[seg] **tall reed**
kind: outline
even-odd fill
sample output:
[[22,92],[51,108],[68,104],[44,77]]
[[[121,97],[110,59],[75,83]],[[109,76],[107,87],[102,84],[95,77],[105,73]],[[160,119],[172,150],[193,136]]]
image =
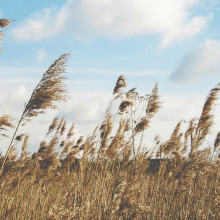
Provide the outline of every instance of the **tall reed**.
[[67,77],[65,76],[66,70],[66,63],[67,59],[70,54],[66,53],[58,58],[49,68],[43,75],[43,76],[36,87],[33,91],[29,100],[25,105],[24,110],[19,120],[12,138],[7,150],[4,160],[1,167],[0,174],[1,175],[3,171],[4,165],[10,152],[14,139],[15,138],[20,125],[24,125],[32,119],[32,118],[44,113],[48,109],[58,109],[56,103],[60,101],[67,101],[67,90],[64,81]]

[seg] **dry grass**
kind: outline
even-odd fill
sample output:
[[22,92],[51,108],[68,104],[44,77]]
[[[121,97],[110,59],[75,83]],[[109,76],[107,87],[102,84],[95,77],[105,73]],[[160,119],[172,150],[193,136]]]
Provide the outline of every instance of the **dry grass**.
[[[101,125],[94,130],[93,134],[85,138],[75,136],[74,124],[68,129],[65,119],[54,118],[37,152],[30,154],[28,150],[30,138],[28,134],[16,134],[20,124],[28,122],[39,114],[43,113],[49,108],[57,108],[56,101],[65,101],[67,97],[67,91],[64,82],[66,61],[68,54],[64,54],[50,66],[33,92],[23,112],[12,138],[6,156],[0,156],[1,173],[0,180],[0,219],[101,219],[220,219],[220,180],[219,159],[220,133],[217,134],[212,148],[206,148],[202,145],[211,132],[214,118],[213,112],[219,90],[219,85],[211,91],[206,100],[199,120],[192,119],[186,130],[182,129],[182,121],[177,124],[169,139],[162,143],[159,136],[155,137],[154,149],[144,148],[144,133],[150,126],[151,120],[159,110],[161,106],[158,84],[155,85],[151,93],[143,96],[138,94],[135,88],[128,91],[122,91],[128,86],[123,75],[119,77],[114,88],[111,104],[107,109],[105,117]],[[7,130],[14,127],[10,116],[6,115],[0,117],[0,135],[7,136]],[[119,103],[118,110],[113,116],[111,109],[113,103]],[[6,27],[11,21],[0,20],[0,27]],[[76,159],[79,152],[83,153],[81,159]],[[18,155],[18,148],[22,150]]]
[[[10,171],[5,172],[4,176],[0,182],[1,186],[0,191],[0,215],[1,219],[219,219],[219,177],[218,164],[212,164],[199,161],[190,161],[190,166],[187,167],[183,161],[162,162],[158,172],[154,174],[148,171],[149,162],[144,158],[138,158],[135,163],[126,164],[101,160],[94,163],[86,162],[71,163],[69,176],[66,170],[67,161],[63,161],[63,166],[56,170],[45,168],[36,166],[37,161],[33,159],[29,161],[29,168],[25,167],[22,170],[20,177],[18,169],[14,163]],[[182,166],[186,166],[181,178],[178,170],[182,170]]]
[[[46,139],[41,142],[38,152],[31,155],[27,152],[29,135],[25,134],[18,135],[15,139],[14,147],[6,162],[0,181],[0,219],[219,219],[220,214],[219,160],[212,160],[219,151],[219,135],[218,133],[212,150],[200,148],[207,134],[211,132],[212,112],[218,90],[212,90],[205,102],[202,113],[198,121],[191,120],[187,131],[181,129],[182,122],[178,123],[170,137],[166,142],[160,142],[157,136],[155,140],[155,149],[143,149],[142,145],[144,130],[148,128],[150,120],[158,111],[160,104],[157,83],[151,94],[143,97],[136,92],[131,96],[131,90],[123,93],[120,86],[120,98],[118,95],[119,91],[114,90],[113,101],[120,99],[119,110],[115,116],[111,114],[110,108],[107,109],[106,116],[99,129],[95,129],[92,135],[85,139],[83,137],[75,138],[74,123],[68,130],[64,119],[54,118],[46,135]],[[15,153],[18,142],[22,142],[22,152],[20,156]],[[156,151],[159,159],[151,160],[151,151]],[[76,154],[82,150],[83,154],[81,159],[76,159]],[[147,125],[140,126],[143,120],[147,120]],[[142,150],[134,152],[133,146]],[[126,84],[123,76],[123,88]],[[206,118],[208,126],[204,126]],[[2,156],[0,163],[4,160]]]
[[[24,110],[19,120],[8,148],[0,170],[0,175],[2,174],[5,163],[7,159],[10,154],[11,149],[13,146],[13,142],[15,138],[20,125],[24,126],[28,122],[30,122],[33,117],[37,117],[39,114],[43,114],[48,109],[58,109],[57,102],[62,101],[67,101],[67,95],[68,91],[64,82],[67,78],[65,75],[66,71],[66,65],[67,59],[70,54],[66,53],[59,57],[49,68],[43,75],[41,79],[36,87],[33,91],[29,100],[25,106]],[[63,119],[58,127],[59,130],[62,125]],[[3,116],[3,120],[4,118],[7,116]]]

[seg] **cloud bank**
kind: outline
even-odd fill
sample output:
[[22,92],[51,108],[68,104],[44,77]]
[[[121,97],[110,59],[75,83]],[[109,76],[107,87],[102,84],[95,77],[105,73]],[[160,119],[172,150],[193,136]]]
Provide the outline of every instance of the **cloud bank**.
[[[92,92],[79,92],[75,92],[71,94],[72,99],[65,103],[58,103],[59,108],[60,106],[60,111],[48,110],[46,113],[35,118],[33,118],[33,121],[29,123],[25,126],[20,128],[18,132],[19,134],[28,132],[30,135],[30,143],[31,151],[35,150],[38,148],[41,141],[44,140],[47,129],[54,117],[59,116],[60,118],[64,117],[67,121],[69,128],[74,121],[76,129],[78,134],[87,135],[92,133],[93,129],[102,121],[110,97],[108,94]],[[23,85],[8,89],[9,88],[3,88],[0,82],[0,103],[1,107],[0,112],[0,117],[4,114],[9,114],[13,116],[15,124],[16,124],[24,108],[24,104],[28,101],[31,91],[32,90]],[[0,137],[0,152],[6,153],[5,152],[11,138],[8,139]],[[10,129],[7,133],[8,135],[12,136],[14,129]]]
[[75,37],[82,38],[86,38],[89,36],[98,36],[117,39],[120,39],[151,34],[156,34],[162,37],[161,47],[165,47],[175,41],[180,41],[194,36],[202,31],[206,26],[210,19],[210,15],[206,16],[202,15],[191,15],[190,9],[205,0],[162,0],[104,0],[81,0],[77,1],[71,0],[67,0],[65,4],[60,9],[56,8],[45,8],[32,14],[11,31],[18,40],[41,40],[55,35],[68,33]]
[[204,44],[198,49],[191,52],[183,57],[178,67],[175,72],[171,75],[171,79],[178,81],[184,81],[196,80],[201,79],[205,77],[217,76],[220,75],[220,42],[215,40],[206,40]]
[[[44,139],[49,125],[55,116],[63,117],[64,116],[68,123],[68,128],[73,121],[79,134],[87,135],[92,133],[93,129],[103,120],[105,111],[111,99],[111,93],[91,92],[86,92],[76,91],[70,94],[72,98],[66,103],[62,104],[59,112],[50,110],[47,113],[36,118],[26,126],[21,129],[18,133],[27,132],[30,134],[30,141],[31,151],[36,150],[39,146],[40,141]],[[183,119],[188,121],[194,117],[200,115],[205,96],[201,95],[194,95],[190,96],[181,94],[162,94],[162,107],[157,115],[152,121],[151,126],[146,133],[146,137],[144,141],[147,145],[150,148],[154,138],[158,133],[161,136],[162,140],[166,140],[171,134],[174,128],[179,121]],[[0,112],[0,116],[7,113],[12,115],[16,119],[18,119],[24,107],[24,104],[30,95],[31,90],[24,86],[20,86],[7,90],[7,94],[2,92],[3,89],[0,89],[0,101],[1,107]],[[0,139],[6,144],[0,146],[0,150],[4,153],[10,139],[4,140]],[[220,121],[220,116],[216,120],[216,126],[219,127]],[[112,109],[115,113],[118,107],[117,105],[113,105]],[[219,108],[215,110],[218,112]],[[215,139],[208,139],[212,141]],[[11,130],[11,134],[13,130]]]

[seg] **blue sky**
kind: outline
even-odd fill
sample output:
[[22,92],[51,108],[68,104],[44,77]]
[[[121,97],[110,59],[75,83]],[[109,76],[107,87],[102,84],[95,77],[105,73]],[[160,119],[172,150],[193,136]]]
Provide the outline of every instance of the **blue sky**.
[[[173,121],[168,130],[172,130],[174,125],[179,119],[191,117],[200,112],[205,96],[220,80],[220,4],[218,0],[126,0],[40,0],[36,1],[22,0],[18,1],[12,0],[0,1],[0,18],[11,18],[15,20],[8,28],[4,30],[3,47],[4,53],[0,55],[0,85],[3,92],[0,96],[0,104],[6,100],[12,100],[9,106],[4,106],[0,112],[2,114],[8,112],[15,115],[19,113],[12,109],[15,102],[22,109],[22,102],[26,100],[35,83],[40,79],[42,74],[54,60],[67,51],[72,53],[68,63],[69,80],[68,85],[74,99],[69,103],[67,115],[74,114],[69,118],[78,122],[80,128],[85,129],[85,121],[81,120],[86,116],[93,126],[98,116],[104,112],[103,106],[107,104],[116,80],[119,75],[124,74],[127,79],[130,88],[137,87],[142,93],[148,93],[157,81],[161,92],[164,97],[164,109],[158,120],[165,123]],[[85,107],[82,103],[84,99],[90,105],[97,102],[98,107],[93,107],[90,114],[80,115],[83,111],[79,106]],[[81,97],[75,101],[74,96]],[[201,104],[193,105],[199,100]],[[20,104],[13,101],[20,100]],[[164,130],[164,126],[158,122]],[[88,95],[92,96],[88,100]]]
[[[61,54],[67,52],[73,52],[69,62],[70,78],[74,80],[105,81],[113,84],[118,75],[124,74],[132,84],[134,83],[142,89],[158,80],[165,91],[175,92],[177,83],[181,93],[186,87],[188,91],[197,89],[201,92],[207,92],[216,82],[219,73],[217,67],[215,73],[205,72],[195,77],[189,77],[197,73],[188,73],[181,77],[181,71],[191,65],[189,61],[182,64],[184,57],[197,50],[208,41],[212,41],[213,47],[220,42],[219,32],[220,18],[218,1],[192,0],[194,1],[182,0],[177,3],[172,0],[163,1],[167,7],[163,10],[159,0],[155,1],[156,6],[148,1],[137,0],[136,6],[132,0],[126,1],[105,0],[101,1],[95,0],[69,1],[19,1],[19,5],[16,1],[2,1],[0,11],[2,17],[12,18],[16,21],[5,31],[4,45],[4,53],[1,57],[0,63],[1,67],[31,67],[36,69],[40,67],[44,70]],[[30,73],[24,77],[39,78],[41,73],[38,75]],[[104,19],[108,16],[110,17],[111,22],[99,22],[99,19]],[[20,72],[11,74],[11,77],[21,77]],[[151,17],[145,16],[145,11],[153,13]],[[169,76],[175,73],[174,81]],[[162,21],[167,18],[169,25]],[[0,78],[4,77],[4,73],[0,73]],[[59,24],[58,19],[64,20]],[[207,78],[211,84],[207,85]],[[117,24],[117,19],[121,20]],[[174,9],[178,12],[173,13]]]

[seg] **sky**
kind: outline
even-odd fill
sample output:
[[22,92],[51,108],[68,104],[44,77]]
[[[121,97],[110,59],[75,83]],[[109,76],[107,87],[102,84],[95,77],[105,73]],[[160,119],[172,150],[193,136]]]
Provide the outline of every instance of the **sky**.
[[[28,125],[26,129],[32,134],[31,142],[34,147],[43,139],[50,122],[54,116],[65,116],[69,123],[74,122],[79,133],[85,135],[89,134],[93,129],[103,118],[104,113],[111,98],[113,88],[118,76],[123,74],[127,80],[128,88],[136,87],[139,92],[144,94],[150,93],[155,83],[159,81],[159,89],[163,103],[160,111],[154,120],[148,133],[149,139],[158,134],[165,139],[170,135],[176,124],[182,119],[188,120],[200,114],[207,94],[220,80],[220,4],[218,0],[81,0],[40,0],[36,1],[24,0],[17,1],[13,0],[0,1],[0,18],[10,18],[15,21],[6,29],[2,30],[4,34],[3,43],[3,52],[0,56],[0,115],[11,114],[14,118],[18,118],[35,85],[41,78],[43,72],[62,54],[69,52],[73,53],[68,62],[68,87],[71,98],[67,103],[62,105],[60,112],[51,111],[33,121],[32,125]],[[220,117],[216,116],[216,124],[214,130],[216,133],[220,124]],[[4,152],[6,148],[3,145],[0,149]],[[216,112],[220,109],[217,104]]]

